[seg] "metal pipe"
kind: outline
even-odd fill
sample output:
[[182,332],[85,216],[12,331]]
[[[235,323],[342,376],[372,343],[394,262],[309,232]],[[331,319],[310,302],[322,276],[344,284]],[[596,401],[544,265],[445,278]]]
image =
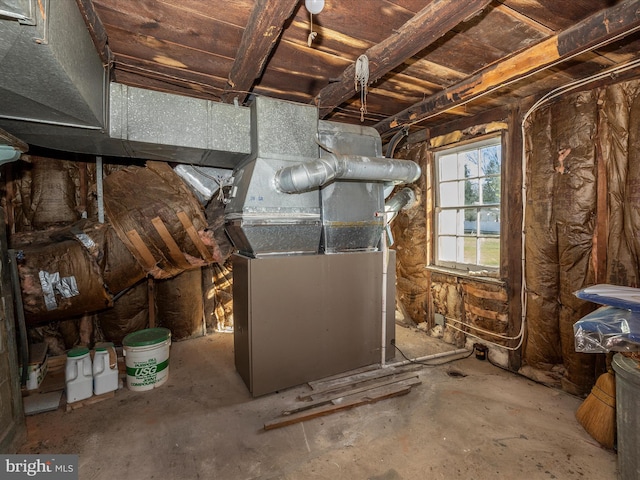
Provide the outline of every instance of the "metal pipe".
[[400,184],[413,182],[421,175],[420,167],[413,161],[351,155],[333,155],[282,168],[275,175],[276,188],[282,193],[299,193],[318,188],[336,179],[376,182],[386,182]]
[[385,367],[386,363],[387,323],[387,306],[388,300],[387,296],[388,270],[388,257],[389,253],[387,243],[387,239],[384,230],[381,235],[382,267],[382,292],[381,301],[382,313],[381,346],[381,366]]
[[416,199],[414,191],[410,187],[406,187],[399,191],[390,198],[385,204],[385,212],[388,213],[394,212],[398,212],[403,209],[414,203]]
[[96,156],[96,180],[97,196],[98,220],[101,224],[105,222],[104,209],[103,182],[103,165],[102,156]]
[[467,349],[456,349],[451,351],[432,354],[408,360],[397,362],[390,364],[386,364],[385,367],[395,367],[405,365],[414,362],[422,362],[445,357],[471,353],[471,351]]

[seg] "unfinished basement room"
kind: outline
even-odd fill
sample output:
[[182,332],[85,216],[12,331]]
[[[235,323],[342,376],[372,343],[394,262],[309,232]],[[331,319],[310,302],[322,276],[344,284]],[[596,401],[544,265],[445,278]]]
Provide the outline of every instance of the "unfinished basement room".
[[438,480],[640,480],[640,0],[0,0],[0,223],[0,408],[0,479]]

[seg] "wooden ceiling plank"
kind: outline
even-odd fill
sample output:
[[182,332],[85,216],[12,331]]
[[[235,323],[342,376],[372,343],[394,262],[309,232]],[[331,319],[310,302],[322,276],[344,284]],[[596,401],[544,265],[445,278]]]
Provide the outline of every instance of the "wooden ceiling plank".
[[113,57],[108,45],[108,38],[107,33],[102,23],[95,10],[91,0],[76,0],[79,9],[84,19],[95,47],[102,61],[103,65],[108,65]]
[[[428,46],[461,22],[485,8],[491,0],[467,0],[465,5],[461,6],[459,1],[453,0],[435,0],[402,26],[395,34],[368,49],[365,53],[369,59],[369,80],[372,82],[380,78],[403,62]],[[333,109],[354,95],[354,85],[355,65],[351,64],[341,75],[339,82],[333,83],[322,89],[315,99],[315,103],[320,106],[320,115],[322,119]]]
[[495,8],[500,11],[520,22],[527,25],[536,30],[545,36],[549,36],[555,33],[552,29],[549,28],[545,25],[531,18],[526,15],[519,12],[513,8],[504,4],[497,5]]
[[152,62],[120,54],[115,57],[114,66],[114,74],[117,78],[120,72],[125,71],[134,74],[140,78],[139,83],[145,77],[151,80],[160,80],[166,85],[172,84],[184,88],[191,88],[194,92],[194,96],[198,92],[208,94],[209,98],[214,97],[219,101],[226,84],[226,78],[191,70],[180,69],[166,65],[162,65]]
[[[124,30],[131,34],[147,35],[165,41],[205,52],[214,52],[218,55],[233,59],[242,36],[243,29],[212,18],[185,11],[186,10],[161,2],[154,2],[154,6],[141,1],[135,4],[111,0],[107,6],[94,1],[97,12],[110,37],[114,39],[122,35]],[[114,30],[112,26],[116,26],[119,30]]]
[[223,99],[229,103],[236,95],[240,103],[244,103],[254,82],[262,74],[268,58],[281,35],[285,23],[291,16],[299,0],[281,0],[277,2],[270,2],[266,0],[257,0],[244,31],[235,60],[228,78],[228,87]]
[[640,28],[640,0],[625,0],[612,7],[602,10],[560,33],[545,40],[503,61],[486,68],[457,84],[441,91],[393,116],[375,125],[376,129],[382,134],[398,127],[418,122],[497,89],[509,83],[548,68],[580,53],[585,52],[604,44],[616,41],[622,36],[632,33]]

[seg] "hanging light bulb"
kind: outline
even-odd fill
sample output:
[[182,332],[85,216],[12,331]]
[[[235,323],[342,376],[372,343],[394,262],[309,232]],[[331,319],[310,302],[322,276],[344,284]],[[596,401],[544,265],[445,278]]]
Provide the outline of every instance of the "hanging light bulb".
[[323,10],[325,1],[323,0],[305,0],[305,8],[309,11],[310,21],[310,32],[307,41],[309,48],[317,35],[317,32],[313,32],[313,15],[319,13]]
[[325,2],[324,0],[305,0],[305,6],[308,11],[312,14],[317,14],[321,12],[323,10]]

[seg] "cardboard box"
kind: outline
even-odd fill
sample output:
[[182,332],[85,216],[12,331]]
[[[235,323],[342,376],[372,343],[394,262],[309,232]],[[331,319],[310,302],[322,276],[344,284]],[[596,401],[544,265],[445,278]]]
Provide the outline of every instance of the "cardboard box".
[[[26,390],[34,390],[38,388],[46,375],[48,366],[47,357],[47,345],[44,343],[32,344],[29,349],[29,363],[27,367],[28,374],[26,386]],[[22,366],[20,369],[20,374],[22,374]]]

